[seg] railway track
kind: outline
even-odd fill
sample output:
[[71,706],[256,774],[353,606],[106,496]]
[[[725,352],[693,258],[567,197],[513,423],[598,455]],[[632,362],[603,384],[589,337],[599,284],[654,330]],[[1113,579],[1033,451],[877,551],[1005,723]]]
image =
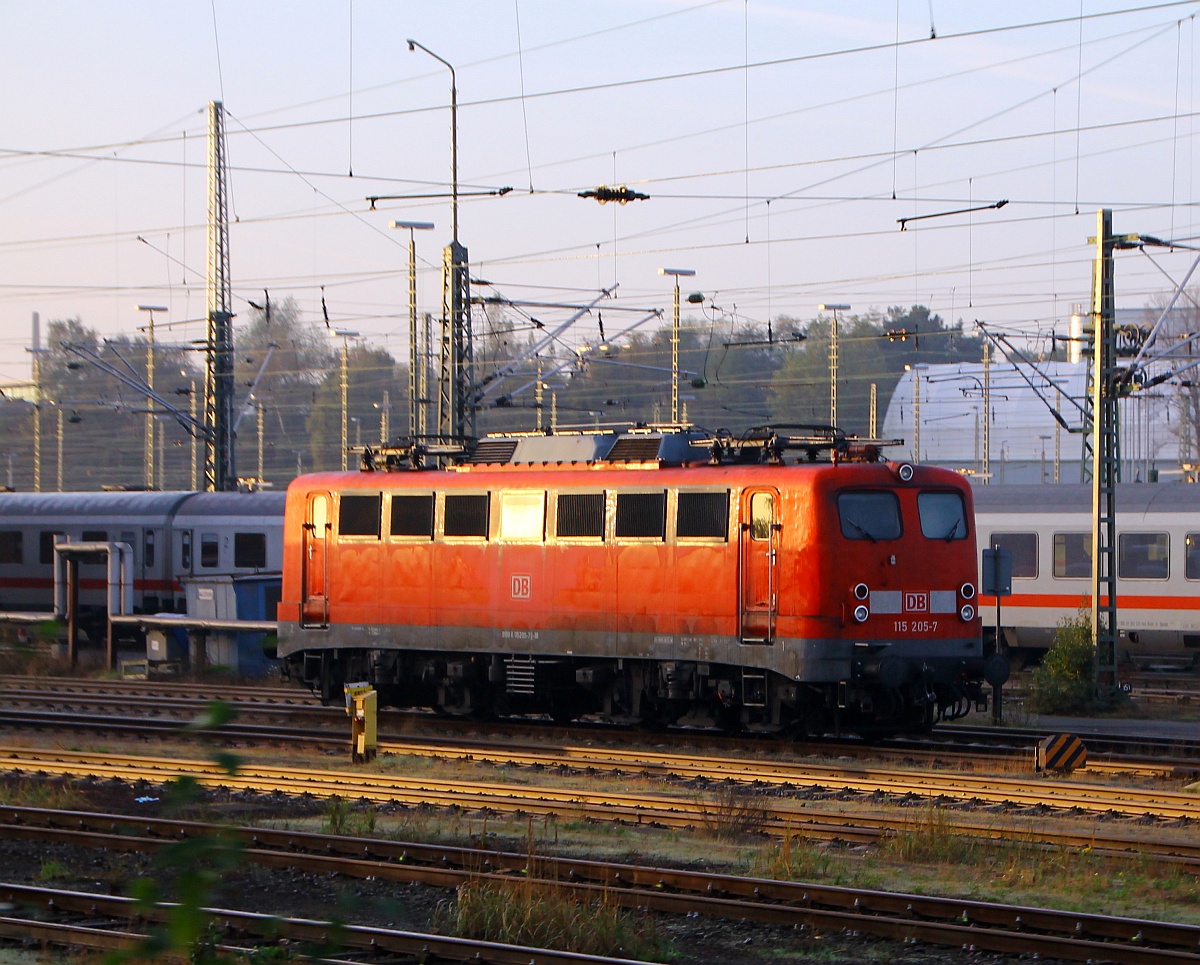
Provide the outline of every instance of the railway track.
[[[204,909],[221,936],[215,951],[238,956],[273,949],[292,956],[310,950],[316,953],[316,960],[337,965],[349,965],[363,955],[388,956],[387,961],[423,963],[436,962],[489,963],[493,965],[639,965],[629,960],[370,927],[304,919],[285,918],[227,909]],[[152,926],[166,923],[171,909],[163,905],[147,907],[129,898],[0,883],[0,900],[15,907],[0,919],[0,937],[24,943],[112,951],[133,948],[148,938]],[[336,947],[338,952],[321,951]]]
[[[727,807],[712,795],[684,787],[672,793],[621,793],[538,785],[399,777],[387,774],[262,766],[247,762],[233,776],[209,761],[0,747],[0,768],[29,776],[76,778],[80,776],[161,784],[186,775],[211,788],[367,800],[411,807],[437,807],[484,813],[530,815],[559,820],[595,820],[665,828],[713,828],[730,819]],[[1043,802],[1027,816],[953,812],[947,820],[957,834],[995,841],[1017,841],[1048,849],[1081,849],[1108,854],[1138,854],[1200,870],[1200,844],[1185,829],[1166,829],[1152,834],[1147,828],[1120,830],[1109,824],[1057,831],[1046,827]],[[739,799],[736,817],[763,833],[870,844],[887,836],[917,830],[929,814],[907,808],[890,813],[847,808],[839,801],[836,809],[782,792],[767,794],[760,790]],[[1200,817],[1200,799],[1181,793],[1157,808],[1178,807],[1194,818]],[[1112,802],[1092,801],[1094,808],[1110,814]],[[926,796],[931,802],[945,795]]]
[[[835,931],[850,930],[892,939],[1073,960],[1125,962],[1200,961],[1200,926],[1187,925],[982,902],[622,864],[250,827],[233,827],[103,814],[0,807],[0,829],[6,837],[125,851],[152,852],[181,838],[219,833],[239,841],[247,861],[261,867],[285,868],[453,888],[473,879],[512,880],[574,892],[581,902],[603,898],[631,908]],[[126,921],[130,910],[126,900],[62,892],[0,885],[0,896],[14,902],[66,914],[111,914],[114,923]],[[240,913],[212,912],[224,926],[242,932]],[[478,960],[504,962],[485,949]],[[540,953],[523,961],[557,962]],[[299,936],[314,941],[311,923]],[[294,926],[288,921],[283,933],[294,936]],[[224,925],[229,914],[235,915],[232,926]]]
[[[30,711],[67,705],[77,711],[136,713],[165,720],[189,721],[204,711],[207,701],[220,699],[232,704],[242,722],[265,718],[277,725],[282,722],[342,732],[347,724],[342,708],[322,705],[301,691],[275,687],[214,686],[203,684],[169,684],[166,691],[155,681],[102,681],[7,677],[0,689],[0,702],[9,712],[10,727],[20,723],[12,714],[23,707]],[[1024,771],[1032,765],[1035,746],[1052,732],[1043,729],[971,726],[944,723],[923,739],[894,739],[871,745],[855,739],[806,741],[801,744],[760,739],[732,738],[709,732],[684,731],[655,735],[655,740],[682,745],[703,745],[750,752],[888,758],[976,766],[983,759],[991,766],[1011,766]],[[1200,739],[1088,734],[1089,768],[1102,771],[1170,775],[1200,774]],[[529,740],[565,733],[561,725],[515,721],[488,724],[385,709],[379,715],[380,734],[411,733],[425,728],[467,736],[485,729]],[[644,732],[583,724],[573,726],[570,732],[611,742],[645,742]],[[28,717],[48,725],[51,718]]]

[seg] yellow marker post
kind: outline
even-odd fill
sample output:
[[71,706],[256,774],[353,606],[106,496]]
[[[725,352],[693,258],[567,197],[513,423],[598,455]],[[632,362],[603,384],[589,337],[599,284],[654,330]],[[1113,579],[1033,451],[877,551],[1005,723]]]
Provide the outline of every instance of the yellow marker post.
[[353,763],[365,763],[375,759],[377,752],[377,692],[372,689],[368,682],[347,683],[344,687],[346,699],[346,712],[351,717],[352,731],[351,749]]

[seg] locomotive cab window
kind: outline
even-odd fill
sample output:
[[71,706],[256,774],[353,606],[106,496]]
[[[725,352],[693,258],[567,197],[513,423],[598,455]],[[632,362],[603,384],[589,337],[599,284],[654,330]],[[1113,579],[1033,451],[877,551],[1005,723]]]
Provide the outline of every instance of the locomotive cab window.
[[261,569],[267,567],[267,539],[265,533],[237,532],[234,536],[234,567]]
[[500,514],[498,538],[503,540],[529,542],[541,542],[545,534],[545,493],[540,491],[525,492],[517,491],[501,491],[499,495],[499,510]]
[[922,533],[926,539],[948,541],[967,539],[968,531],[965,509],[961,494],[955,491],[946,492],[923,492],[918,494],[918,511]]
[[603,539],[605,528],[605,496],[603,492],[597,493],[560,493],[557,497],[556,535],[560,538],[580,538]]
[[1185,578],[1189,580],[1200,580],[1200,533],[1187,533],[1185,539]]
[[1036,533],[992,533],[989,544],[996,549],[1006,549],[1011,553],[1012,578],[1036,578],[1038,574],[1038,538]]
[[837,505],[842,535],[848,539],[875,542],[901,538],[902,530],[899,501],[895,493],[887,491],[863,491],[844,491],[838,495]]
[[678,492],[676,523],[676,536],[680,539],[728,539],[729,490],[719,492]]
[[1166,580],[1169,576],[1169,538],[1167,533],[1124,533],[1119,536],[1118,569],[1118,576],[1123,579],[1145,579]]
[[620,538],[639,538],[665,540],[666,506],[666,491],[655,492],[625,492],[617,494],[615,537]]
[[0,531],[0,563],[13,564],[19,564],[23,562],[23,533],[17,529],[12,531]]
[[390,527],[390,535],[395,536],[419,537],[427,540],[432,539],[434,519],[434,495],[430,494],[411,495],[393,494],[391,498]]
[[1091,574],[1091,533],[1055,533],[1053,537],[1053,575],[1057,578],[1088,578]]
[[445,498],[443,532],[445,537],[473,537],[484,538],[488,537],[489,515],[489,498],[488,494],[470,495],[447,494]]
[[371,494],[342,494],[339,501],[338,524],[339,536],[364,536],[379,539],[382,496],[378,493]]

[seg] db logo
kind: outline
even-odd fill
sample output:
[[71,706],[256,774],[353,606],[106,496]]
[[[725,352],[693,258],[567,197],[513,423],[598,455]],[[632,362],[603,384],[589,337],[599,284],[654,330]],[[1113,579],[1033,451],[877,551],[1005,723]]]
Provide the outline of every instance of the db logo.
[[532,594],[532,577],[528,574],[513,574],[511,578],[511,595],[513,599],[530,599]]
[[928,597],[928,593],[906,592],[904,595],[904,608],[905,612],[928,612],[929,606]]

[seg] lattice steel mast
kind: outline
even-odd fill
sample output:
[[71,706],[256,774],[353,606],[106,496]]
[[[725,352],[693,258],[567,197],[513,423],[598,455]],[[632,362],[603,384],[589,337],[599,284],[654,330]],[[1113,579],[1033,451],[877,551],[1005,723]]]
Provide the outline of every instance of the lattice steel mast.
[[204,418],[206,441],[204,472],[206,490],[227,491],[236,489],[234,433],[234,373],[227,191],[227,163],[223,104],[218,100],[209,103],[208,164],[208,229],[206,365],[204,395]]

